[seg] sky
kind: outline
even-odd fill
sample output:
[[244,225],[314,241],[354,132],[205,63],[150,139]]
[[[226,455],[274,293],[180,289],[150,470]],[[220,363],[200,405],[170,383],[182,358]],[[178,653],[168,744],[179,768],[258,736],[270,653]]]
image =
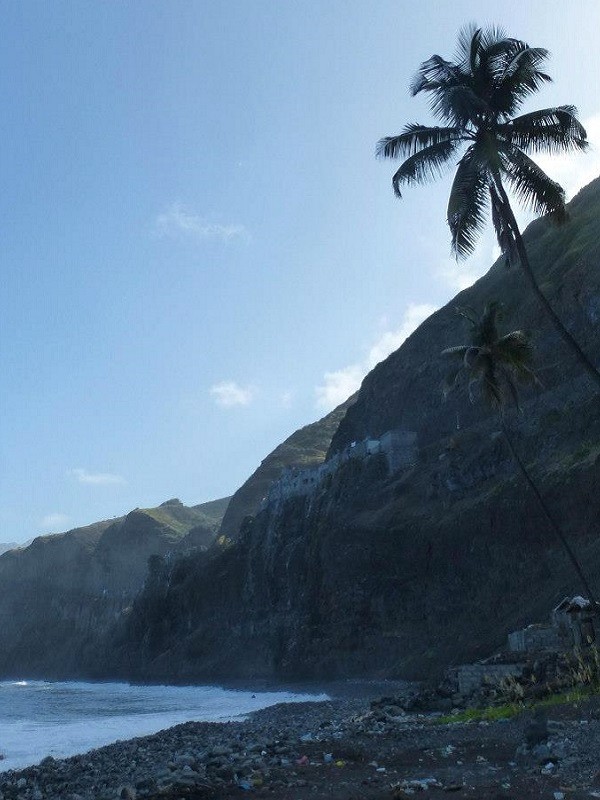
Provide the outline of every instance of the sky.
[[395,349],[425,317],[484,272],[495,258],[494,239],[486,234],[473,258],[459,264],[451,257],[445,211],[449,180],[408,190],[399,202],[389,187],[394,164],[374,159],[375,142],[410,122],[434,123],[424,99],[409,97],[408,83],[421,62],[435,52],[451,58],[459,28],[468,22],[501,24],[511,35],[552,51],[548,70],[555,79],[523,110],[575,103],[594,146],[588,155],[543,161],[544,167],[572,193],[600,173],[599,6],[597,0],[506,2],[458,0],[419,7],[404,0],[195,0],[125,0],[113,2],[7,0],[2,6],[3,47],[0,56],[0,158],[2,173],[0,212],[0,541],[24,541],[38,534],[61,531],[177,497],[191,505],[233,493],[276,445],[299,427],[318,419],[355,391],[366,372]]

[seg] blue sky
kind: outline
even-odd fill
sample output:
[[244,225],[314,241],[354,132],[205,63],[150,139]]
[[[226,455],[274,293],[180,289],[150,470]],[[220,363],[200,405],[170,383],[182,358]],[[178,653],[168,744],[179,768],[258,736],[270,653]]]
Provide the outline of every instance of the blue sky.
[[[434,52],[451,57],[458,28],[469,21],[501,23],[511,34],[552,50],[549,69],[555,80],[530,107],[575,102],[593,140],[600,140],[600,99],[597,87],[600,8],[596,2],[503,2],[501,14],[489,1],[434,4],[423,10],[402,0],[284,0],[97,2],[14,2],[2,4],[3,40],[0,68],[2,192],[0,196],[0,399],[0,541],[22,541],[40,533],[63,530],[177,496],[191,504],[232,493],[275,445],[299,427],[321,416],[353,391],[366,371],[397,346],[419,321],[487,268],[493,259],[493,241],[487,236],[473,259],[457,266],[451,258],[444,213],[448,181],[407,192],[404,201],[394,200],[389,184],[394,165],[374,161],[374,142],[411,121],[432,121],[424,101],[408,97],[407,84],[420,62]],[[572,192],[600,172],[598,152],[544,164]]]

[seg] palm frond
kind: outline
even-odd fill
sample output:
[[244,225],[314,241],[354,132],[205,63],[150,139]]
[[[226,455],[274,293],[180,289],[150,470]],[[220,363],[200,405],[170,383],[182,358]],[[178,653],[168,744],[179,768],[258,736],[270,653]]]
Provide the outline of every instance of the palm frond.
[[450,141],[441,141],[422,150],[407,158],[392,177],[392,184],[395,195],[401,198],[401,185],[421,184],[438,177],[443,171],[444,167],[455,152],[459,143]]
[[476,85],[481,77],[488,76],[489,59],[494,56],[499,46],[506,38],[506,33],[502,28],[495,26],[480,28],[472,22],[460,30],[458,36],[455,60],[460,64],[463,71],[470,74]]
[[538,214],[548,214],[556,223],[562,223],[568,218],[565,203],[565,193],[561,186],[550,178],[542,169],[517,147],[508,145],[500,145],[499,151],[502,162],[503,171],[511,188],[523,204]]
[[551,82],[551,78],[539,69],[548,58],[548,51],[543,48],[532,48],[520,40],[510,39],[503,58],[498,62],[498,72],[495,82],[493,105],[496,111],[507,117],[512,116],[528,97],[539,90],[544,83]]
[[393,159],[410,156],[429,147],[445,142],[461,141],[462,131],[456,127],[429,127],[414,123],[406,125],[400,135],[384,137],[377,142],[376,153],[377,158],[388,158]]
[[[470,70],[471,74],[475,74],[480,64],[482,49],[485,51],[485,48],[482,48],[482,42],[483,31],[479,29],[472,30],[472,34],[469,43],[466,39],[469,29],[463,29],[459,35],[459,49],[461,46],[461,34],[464,38],[462,45],[464,48],[464,70]],[[468,61],[466,57],[468,52]]]
[[507,404],[505,398],[508,397],[520,413],[521,411],[520,397],[517,382],[511,373],[503,367],[499,367],[498,370],[501,376],[501,381],[498,382],[502,392],[503,398],[499,408]]
[[491,29],[482,39],[483,51],[481,55],[479,69],[476,75],[479,85],[483,87],[490,98],[498,86],[512,57],[514,46],[514,40],[506,36],[505,32],[498,29]]
[[473,21],[464,26],[459,30],[454,58],[455,62],[460,66],[461,70],[465,75],[473,71],[473,66],[477,60],[477,56],[480,46],[482,31]]
[[460,257],[467,257],[474,249],[478,238],[485,224],[488,195],[487,191],[488,181],[487,173],[479,157],[476,146],[472,145],[466,152],[459,164],[452,186],[448,203],[447,218],[451,233],[453,251]]
[[475,393],[476,387],[480,391],[482,398],[493,407],[501,411],[508,404],[519,406],[518,384],[537,382],[537,377],[531,367],[533,353],[528,335],[523,330],[516,330],[502,336],[498,335],[497,324],[502,308],[501,304],[495,301],[489,301],[482,314],[473,316],[474,312],[461,313],[469,321],[471,328],[470,337],[472,343],[446,348],[443,354],[463,361],[460,365],[453,368],[449,373],[444,383],[444,393],[445,397],[457,384],[462,374],[466,377],[469,397],[472,403],[476,398]]
[[504,43],[507,39],[507,35],[504,27],[493,25],[482,29],[481,38],[480,40],[482,49],[487,52],[494,54],[497,47],[503,47]]
[[506,141],[527,152],[547,152],[552,153],[576,150],[582,151],[588,148],[587,134],[585,129],[577,118],[577,109],[571,105],[542,109],[513,118],[510,122],[498,126],[498,133]]
[[454,84],[459,82],[464,75],[457,65],[444,59],[438,55],[433,55],[421,64],[410,85],[410,93],[413,96],[423,91],[436,91],[441,87]]
[[533,351],[529,337],[523,330],[515,330],[497,339],[494,346],[497,356],[502,360],[515,365],[523,364],[527,365],[531,362],[533,355]]
[[444,400],[446,400],[448,396],[456,387],[463,370],[462,364],[457,366],[445,374],[442,384],[442,395]]
[[457,306],[455,310],[457,314],[465,319],[470,323],[472,327],[477,325],[478,321],[478,316],[476,311],[472,307],[468,306]]
[[483,396],[487,404],[497,409],[502,407],[505,402],[505,397],[502,382],[501,384],[497,370],[497,365],[491,356],[486,359],[482,366],[480,383]]
[[475,129],[478,120],[490,112],[490,108],[483,98],[469,85],[462,83],[452,86],[444,87],[440,91],[434,92],[430,104],[431,109],[435,116],[454,126],[464,129],[468,136],[470,126]]
[[502,78],[506,80],[512,79],[513,81],[525,77],[530,74],[535,73],[540,73],[540,67],[549,59],[549,52],[546,48],[532,47],[525,42],[514,38],[507,39],[510,45],[506,52],[509,60],[503,73]]
[[444,349],[440,354],[446,356],[458,357],[462,362],[466,353],[470,346],[468,345],[460,345],[458,346],[451,347]]
[[469,379],[467,386],[467,391],[469,400],[473,405],[476,401],[476,396],[475,398],[474,388],[480,386],[479,377],[471,376]]

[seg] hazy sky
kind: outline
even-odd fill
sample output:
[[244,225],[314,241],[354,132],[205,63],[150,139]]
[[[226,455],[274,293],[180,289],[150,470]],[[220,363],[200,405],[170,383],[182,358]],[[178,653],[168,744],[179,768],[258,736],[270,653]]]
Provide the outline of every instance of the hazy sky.
[[[416,323],[491,265],[494,244],[488,236],[472,260],[458,266],[451,260],[445,217],[447,181],[407,191],[403,201],[394,200],[389,183],[394,164],[374,160],[375,141],[413,121],[432,122],[423,98],[411,99],[406,88],[419,63],[434,52],[451,57],[458,29],[468,21],[500,23],[512,35],[551,49],[550,71],[556,82],[537,96],[530,107],[576,103],[593,139],[600,140],[599,55],[600,3],[506,0],[502,4],[467,0],[418,6],[403,0],[184,0],[103,2],[10,0],[1,4],[3,40],[0,63],[1,124],[0,263],[0,541],[22,540],[43,532],[63,530],[178,496],[188,505],[232,493],[274,446],[300,426],[317,419],[354,390],[367,370],[398,345]],[[600,172],[598,152],[552,165],[552,173],[572,191]]]

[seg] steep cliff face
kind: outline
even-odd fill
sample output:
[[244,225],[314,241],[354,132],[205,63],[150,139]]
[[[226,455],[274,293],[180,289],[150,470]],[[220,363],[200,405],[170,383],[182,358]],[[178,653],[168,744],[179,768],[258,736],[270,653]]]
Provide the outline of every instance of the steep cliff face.
[[[600,402],[530,297],[519,273],[497,263],[486,276],[425,322],[406,343],[368,375],[333,438],[330,454],[342,451],[350,441],[374,437],[397,427],[417,432],[420,449],[415,465],[390,475],[382,455],[346,462],[311,495],[291,497],[270,505],[244,526],[237,544],[204,557],[193,557],[164,572],[137,600],[130,614],[121,620],[113,637],[115,657],[111,669],[125,667],[141,677],[199,679],[215,676],[307,678],[359,675],[421,677],[451,662],[482,656],[503,643],[507,631],[542,616],[566,593],[581,590],[569,563],[515,469],[499,431],[497,420],[485,409],[456,396],[441,404],[442,348],[464,342],[466,332],[454,306],[463,305],[481,309],[490,298],[506,303],[505,330],[526,326],[533,334],[542,386],[525,397],[523,416],[512,419],[517,445],[596,586],[600,580],[599,494],[594,490],[600,476]],[[525,237],[542,284],[567,323],[595,359],[599,359],[600,278],[599,261],[600,181],[595,181],[571,203],[571,225],[558,230],[541,221],[529,227]]]
[[[524,396],[524,414],[510,417],[517,446],[595,586],[600,585],[600,492],[600,399],[537,308],[518,272],[497,263],[484,278],[426,321],[399,350],[372,371],[334,434],[328,454],[341,453],[349,444],[399,428],[417,433],[418,451],[413,464],[392,473],[382,453],[346,460],[309,493],[284,495],[243,523],[236,540],[176,559],[156,559],[141,594],[90,620],[87,602],[79,620],[78,667],[80,674],[159,680],[197,680],[234,678],[424,677],[448,664],[484,655],[503,643],[507,632],[542,616],[565,594],[581,591],[570,565],[514,467],[492,414],[456,395],[441,403],[442,348],[465,341],[466,332],[454,309],[457,304],[481,310],[488,300],[501,299],[506,306],[505,330],[526,327],[533,336],[541,385]],[[529,227],[525,238],[543,289],[591,356],[600,362],[600,247],[600,179],[585,189],[570,205],[572,223],[557,230],[541,220]],[[89,548],[96,549],[107,529],[77,539],[68,570],[86,569]],[[53,664],[47,652],[11,651],[25,665]],[[35,624],[53,606],[51,594],[30,609]],[[230,525],[232,531],[256,500],[243,509],[243,495]],[[115,588],[123,578],[123,569],[109,561]],[[11,625],[9,604],[0,629]],[[258,483],[253,499],[266,493]],[[78,615],[64,614],[68,625]],[[65,656],[55,670],[65,670]]]
[[354,400],[354,395],[320,420],[304,427],[295,432],[265,458],[257,469],[233,495],[223,518],[220,533],[230,539],[236,539],[243,521],[246,517],[256,514],[261,502],[274,482],[278,480],[285,468],[304,468],[317,465],[324,461],[332,439],[342,418]]
[[[503,644],[507,632],[543,616],[566,594],[581,591],[572,569],[516,471],[495,425],[483,423],[423,448],[417,466],[391,476],[381,455],[346,463],[316,496],[292,498],[259,514],[243,531],[236,545],[177,563],[142,594],[112,636],[110,670],[147,679],[204,680],[219,677],[298,679],[362,676],[420,678],[451,663],[481,657]],[[596,586],[600,581],[599,497],[594,488],[600,476],[600,417],[597,399],[567,400],[567,393],[548,393],[540,417],[520,424],[517,442]]]
[[[458,418],[464,428],[490,411],[477,407],[469,407],[461,397],[451,397],[445,405],[440,404],[440,388],[444,367],[440,352],[444,347],[465,342],[465,333],[462,321],[455,312],[456,306],[468,306],[481,310],[489,299],[501,300],[505,307],[504,324],[507,330],[525,327],[530,333],[537,351],[537,367],[545,388],[549,389],[578,375],[579,367],[569,350],[551,327],[518,268],[506,268],[501,258],[487,274],[421,325],[398,350],[376,367],[365,379],[356,401],[349,409],[333,438],[330,453],[340,451],[351,441],[379,435],[388,429],[401,428],[418,431],[421,443],[432,442],[451,432]],[[542,289],[585,351],[598,356],[598,323],[600,319],[600,242],[600,178],[579,193],[569,205],[570,222],[559,228],[544,220],[537,220],[529,226],[524,236],[531,262]]]
[[192,543],[210,545],[214,541],[220,520],[208,518],[201,507],[187,508],[177,500],[171,500],[154,509],[137,509],[122,518],[102,522],[62,534],[38,537],[27,547],[6,552],[0,558],[0,674],[15,674],[14,670],[28,675],[79,674],[80,660],[142,587],[148,572],[148,559],[152,556],[162,556],[190,550]]

